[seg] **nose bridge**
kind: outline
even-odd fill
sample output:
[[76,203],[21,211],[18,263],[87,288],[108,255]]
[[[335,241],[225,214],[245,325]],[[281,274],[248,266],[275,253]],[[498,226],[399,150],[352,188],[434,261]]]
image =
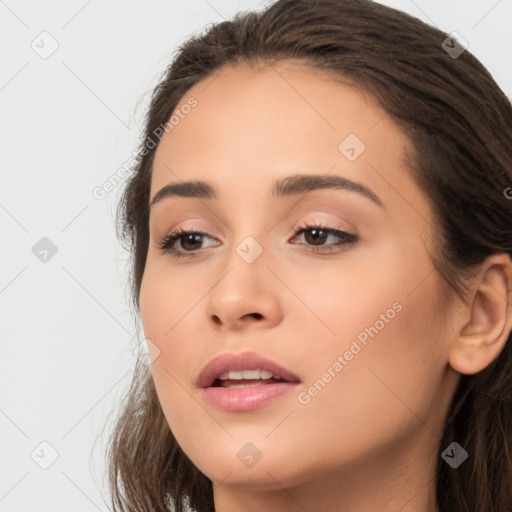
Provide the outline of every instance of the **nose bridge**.
[[272,274],[267,268],[268,258],[267,252],[263,246],[262,235],[238,235],[236,229],[231,233],[232,239],[230,249],[226,254],[219,277],[208,295],[207,316],[217,324],[236,325],[248,319],[257,319],[266,324],[275,322],[279,316],[280,310],[276,293],[276,289]]
[[253,275],[256,273],[261,274],[264,263],[267,259],[267,252],[264,246],[269,237],[267,232],[268,230],[265,220],[265,214],[261,204],[250,203],[250,198],[244,195],[243,199],[238,197],[237,210],[238,214],[231,224],[231,230],[229,234],[229,244],[232,253],[227,255],[226,266],[229,268],[234,266],[243,274]]
[[212,292],[216,289],[220,292],[230,294],[233,299],[239,296],[249,296],[254,297],[264,289],[265,285],[265,274],[268,270],[265,265],[267,260],[266,253],[263,246],[263,242],[258,241],[253,235],[238,236],[238,241],[236,231],[231,234],[233,238],[222,265],[223,268],[222,277]]

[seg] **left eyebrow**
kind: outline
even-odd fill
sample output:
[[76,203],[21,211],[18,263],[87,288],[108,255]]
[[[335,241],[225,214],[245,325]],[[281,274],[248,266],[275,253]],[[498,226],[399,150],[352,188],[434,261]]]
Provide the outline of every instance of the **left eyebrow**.
[[378,196],[369,188],[362,184],[336,175],[327,176],[309,175],[300,175],[296,174],[277,181],[271,195],[277,197],[288,196],[320,189],[339,189],[351,191],[361,194],[374,202],[380,206],[383,206],[382,202]]
[[[384,206],[379,197],[368,187],[360,183],[336,175],[326,176],[296,174],[288,177],[277,180],[272,191],[272,196],[276,198],[295,195],[320,189],[339,189],[351,191],[361,194],[380,206]],[[217,199],[215,187],[208,183],[203,181],[190,181],[166,185],[155,194],[150,203],[151,208],[158,202],[165,198],[174,197],[182,197],[208,199]]]

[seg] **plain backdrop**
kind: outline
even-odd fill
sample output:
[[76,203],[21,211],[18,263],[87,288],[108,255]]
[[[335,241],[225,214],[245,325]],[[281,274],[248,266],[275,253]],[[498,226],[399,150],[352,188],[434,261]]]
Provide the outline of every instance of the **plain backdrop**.
[[[149,96],[179,43],[211,23],[230,18],[237,10],[260,9],[266,2],[252,0],[108,1],[93,0],[49,2],[8,0],[0,2],[0,145],[0,223],[1,229],[0,306],[1,310],[0,389],[0,511],[83,512],[111,510],[104,480],[106,435],[110,417],[130,381],[138,341],[129,303],[128,256],[116,239],[114,218],[123,183],[98,200],[92,193],[122,167],[136,149]],[[469,44],[469,50],[484,63],[509,98],[512,92],[512,0],[388,0],[381,2],[405,11],[448,32],[458,32]]]

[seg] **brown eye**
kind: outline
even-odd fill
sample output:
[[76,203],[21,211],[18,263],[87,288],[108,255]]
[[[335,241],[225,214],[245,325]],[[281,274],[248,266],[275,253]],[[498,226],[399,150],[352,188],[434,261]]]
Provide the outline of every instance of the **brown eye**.
[[[324,227],[320,225],[302,225],[295,233],[294,238],[304,235],[305,244],[300,244],[311,246],[310,250],[317,252],[332,252],[335,247],[339,247],[352,246],[357,242],[358,238],[356,235],[340,230]],[[330,244],[324,244],[330,237],[336,239],[337,237],[338,241]]]
[[321,245],[328,239],[328,234],[326,230],[319,229],[315,228],[316,229],[305,230],[305,240],[309,243],[315,245]]
[[201,244],[201,238],[203,235],[199,233],[193,233],[189,234],[186,234],[179,237],[178,240],[181,243],[181,247],[186,250],[190,250],[193,251],[199,249]]
[[[183,255],[192,256],[196,254],[196,252],[200,250],[203,237],[211,238],[208,234],[198,231],[188,231],[182,228],[174,230],[162,239],[159,245],[159,248],[166,253],[170,253],[178,257]],[[175,246],[179,243],[178,247]]]

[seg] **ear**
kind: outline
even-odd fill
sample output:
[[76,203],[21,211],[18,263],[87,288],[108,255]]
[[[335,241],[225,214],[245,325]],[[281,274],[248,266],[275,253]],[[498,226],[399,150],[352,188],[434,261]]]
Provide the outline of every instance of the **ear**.
[[455,332],[455,337],[452,341],[449,351],[449,363],[452,368],[462,374],[475,374],[487,367],[499,354],[505,345],[512,329],[512,261],[508,255],[499,253],[490,256],[479,266],[480,270],[473,280],[466,303],[460,307],[454,317],[458,323]]

